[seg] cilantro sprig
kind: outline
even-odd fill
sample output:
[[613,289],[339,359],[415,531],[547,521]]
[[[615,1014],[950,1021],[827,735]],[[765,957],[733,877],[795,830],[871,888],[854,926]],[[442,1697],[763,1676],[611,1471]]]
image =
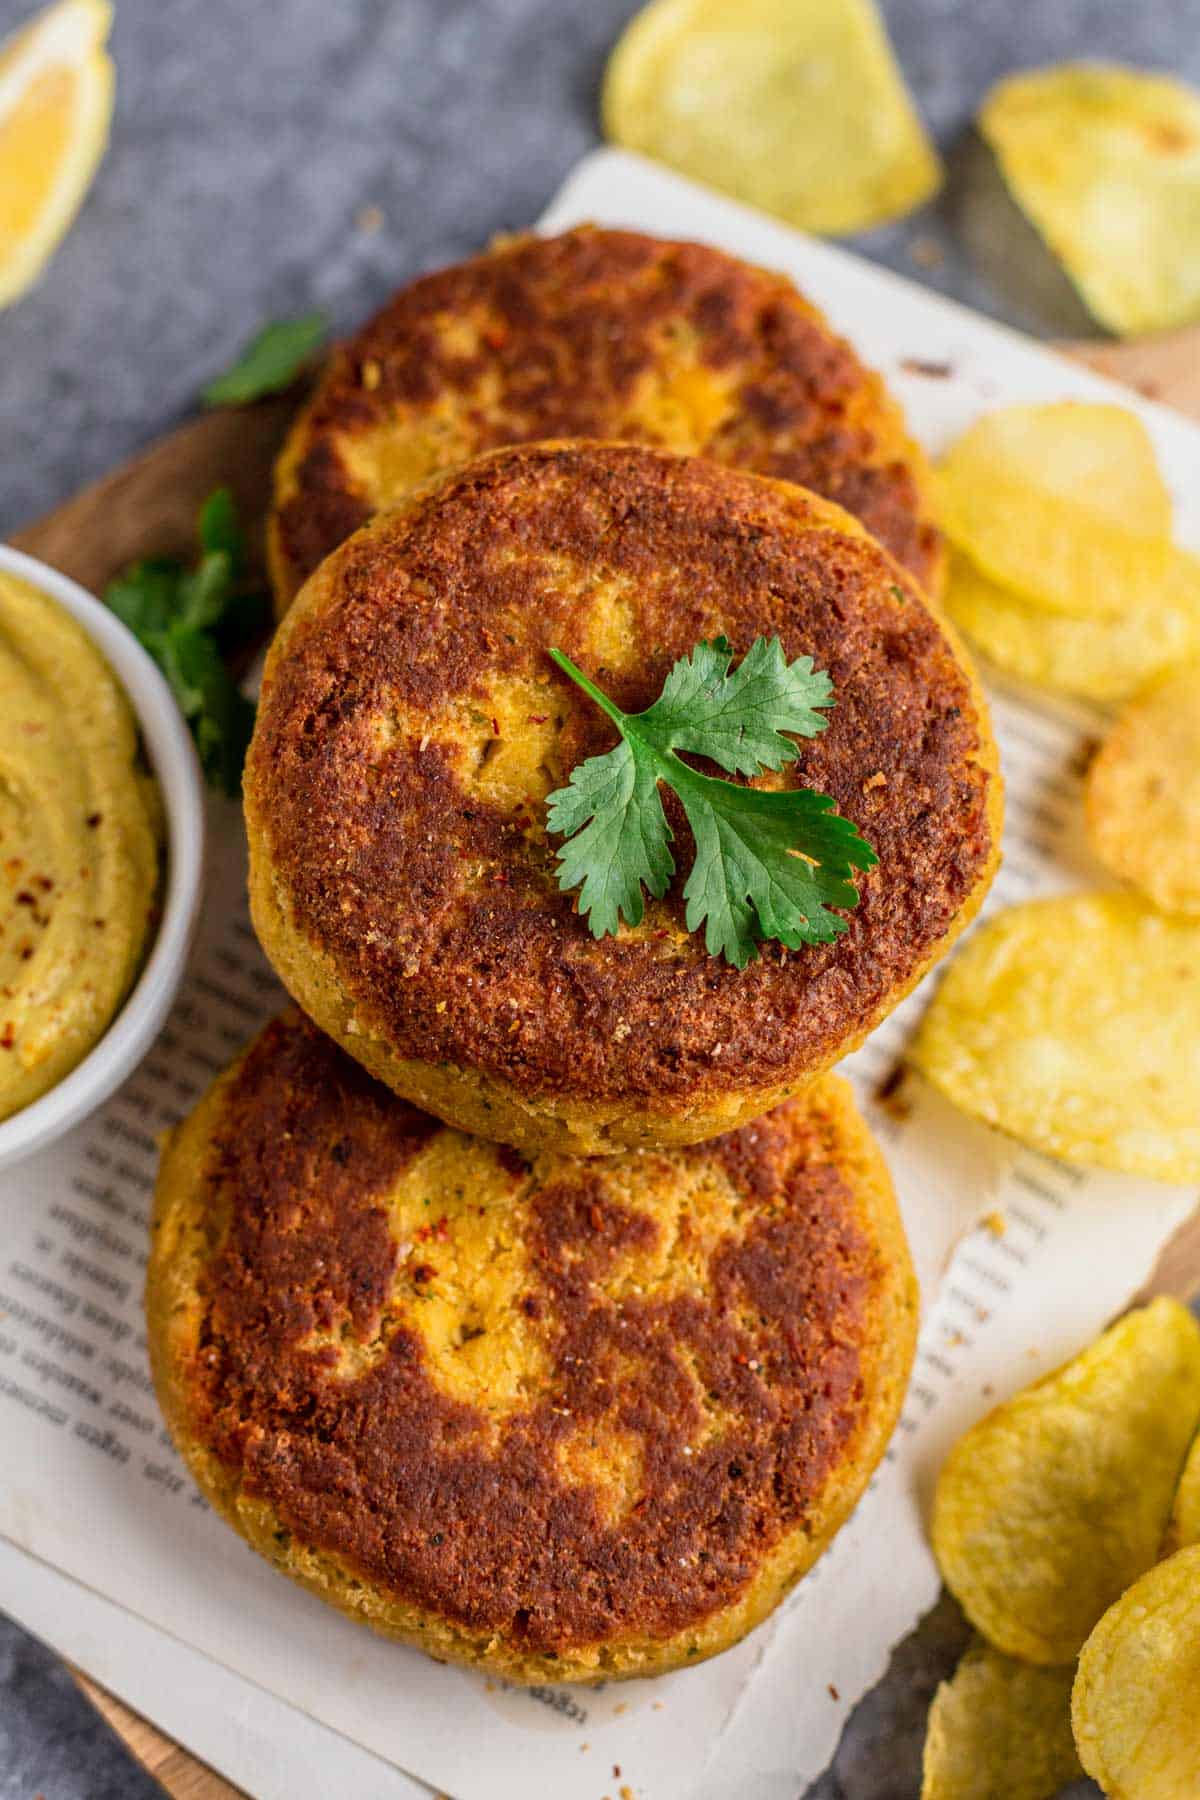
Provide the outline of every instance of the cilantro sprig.
[[201,398],[207,406],[242,405],[289,387],[329,335],[329,318],[323,311],[316,311],[306,315],[266,323],[246,346],[232,366],[203,389]]
[[753,776],[781,769],[800,755],[794,737],[813,737],[829,723],[823,713],[835,703],[830,678],[806,656],[788,664],[778,639],[757,638],[735,670],[731,645],[720,636],[675,663],[656,702],[638,715],[626,714],[559,649],[549,650],[554,662],[613,720],[621,739],[609,753],[586,760],[547,801],[549,828],[565,840],[558,853],[561,890],[580,889],[579,905],[595,938],[615,934],[621,919],[635,927],[644,918],[644,890],[661,899],[675,873],[671,830],[661,801],[660,782],[678,795],[695,841],[695,859],[684,890],[688,931],[705,928],[706,949],[741,968],[758,955],[762,940],[775,940],[790,948],[830,941],[847,928],[831,907],[852,908],[859,901],[852,871],[870,869],[879,859],[850,821],[834,812],[832,799],[811,789],[759,790],[698,772],[679,753],[704,756],[733,775]]
[[191,728],[207,781],[231,795],[240,792],[242,766],[254,723],[254,705],[242,695],[225,663],[227,653],[262,634],[270,618],[265,595],[248,581],[245,546],[230,490],[220,487],[206,499],[198,517],[199,559],[191,569],[175,558],[151,558],[130,566],[108,584],[103,598],[162,669]]

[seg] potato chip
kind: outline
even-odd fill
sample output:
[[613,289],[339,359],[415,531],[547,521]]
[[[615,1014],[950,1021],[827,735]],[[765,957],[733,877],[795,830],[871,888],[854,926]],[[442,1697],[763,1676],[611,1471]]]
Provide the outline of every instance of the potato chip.
[[1200,923],[1158,913],[1130,894],[1092,893],[1031,902],[1001,912],[975,932],[953,961],[920,1029],[912,1052],[917,1065],[958,1107],[1042,1151],[1070,1162],[1180,1183],[1200,1182]]
[[1200,1413],[1200,1327],[1181,1303],[1161,1297],[1124,1317],[1066,1365],[995,1409],[958,1440],[939,1474],[932,1523],[933,1549],[945,1580],[975,1627],[998,1649],[1038,1664],[1070,1663],[1107,1607],[1154,1562],[1160,1550],[1179,1474]]
[[1092,314],[1118,335],[1168,330],[1200,316],[1200,94],[1168,76],[1112,65],[1078,63],[1018,74],[995,86],[980,112],[979,128],[995,154],[1011,193],[1066,269]]
[[1150,606],[1160,588],[1170,555],[1171,503],[1146,430],[1136,416],[1120,406],[1064,402],[1010,407],[983,414],[953,446],[938,470],[937,489],[946,534],[986,574],[1027,601],[1075,617],[1118,616]]
[[1196,1544],[1200,1544],[1200,1435],[1194,1441],[1176,1491],[1164,1547],[1167,1553]]
[[940,1684],[930,1709],[924,1749],[921,1800],[1053,1800],[1062,1786],[1082,1774],[1071,1731],[1071,1695],[1074,1667],[1037,1667],[1010,1657],[979,1641],[966,1651],[951,1681]]
[[1140,418],[1125,406],[1070,400],[1048,403],[1014,405],[986,412],[960,437],[946,459],[949,480],[959,471],[972,481],[1011,480],[1036,487],[1042,497],[1079,506],[1099,521],[1107,518],[1129,530],[1153,537],[1170,536],[1173,510],[1150,437]]
[[1075,619],[1029,603],[990,580],[960,552],[951,551],[944,605],[979,651],[1005,673],[1067,695],[1104,704],[1127,700],[1150,682],[1200,653],[1200,558],[1173,549],[1164,582],[1152,600],[1120,617]]
[[654,0],[627,27],[608,62],[601,107],[608,137],[808,231],[836,234],[856,231],[902,216],[927,200],[941,184],[941,166],[917,116],[873,0],[659,0]]
[[1179,1551],[1144,1575],[1105,1614],[1083,1648],[1073,1692],[1072,1723],[1081,1762],[1112,1800],[1194,1800],[1200,1793],[1200,1544]]
[[1200,916],[1200,659],[1159,682],[1126,709],[1091,766],[1086,787],[1086,815],[1090,841],[1098,856],[1115,874],[1137,886],[1158,908]]

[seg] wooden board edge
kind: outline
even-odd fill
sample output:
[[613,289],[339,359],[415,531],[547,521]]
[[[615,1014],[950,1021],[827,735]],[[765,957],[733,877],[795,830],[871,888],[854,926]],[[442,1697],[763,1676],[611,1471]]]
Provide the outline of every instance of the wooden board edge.
[[68,1665],[69,1671],[84,1695],[111,1727],[137,1761],[174,1800],[252,1800],[249,1796],[175,1743],[73,1665]]
[[262,526],[269,500],[274,462],[298,402],[295,392],[245,407],[211,412],[176,429],[13,536],[14,546],[35,555],[95,593],[128,564],[151,555],[195,555],[197,514],[204,499],[217,487],[229,486],[250,538],[250,548],[260,562]]

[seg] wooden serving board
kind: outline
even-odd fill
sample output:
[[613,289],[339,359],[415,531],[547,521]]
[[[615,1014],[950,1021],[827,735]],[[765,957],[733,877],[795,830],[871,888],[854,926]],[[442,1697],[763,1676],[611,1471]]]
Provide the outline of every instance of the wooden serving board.
[[[234,411],[217,411],[180,428],[17,535],[12,541],[96,592],[127,563],[147,555],[193,551],[197,510],[213,488],[223,484],[232,487],[242,519],[258,522],[259,541],[269,493],[271,466],[298,398],[293,394]],[[1134,343],[1063,345],[1064,351],[1104,373],[1200,419],[1200,328]],[[141,1762],[176,1800],[239,1800],[239,1791],[75,1670],[80,1686]],[[1200,1291],[1200,1215],[1196,1215],[1166,1247],[1144,1292],[1190,1297]]]
[[298,401],[293,393],[236,410],[217,410],[185,425],[15,535],[12,542],[96,592],[119,570],[138,558],[161,554],[195,554],[197,510],[216,486],[230,486],[243,522],[257,521],[261,551],[261,524],[267,508],[273,462]]

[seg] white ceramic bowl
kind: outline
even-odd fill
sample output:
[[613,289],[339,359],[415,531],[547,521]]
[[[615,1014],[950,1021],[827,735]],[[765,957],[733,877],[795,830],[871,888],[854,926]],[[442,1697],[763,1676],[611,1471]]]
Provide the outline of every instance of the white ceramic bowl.
[[161,791],[166,821],[166,862],[161,921],[139,978],[105,1033],[83,1060],[51,1090],[0,1124],[0,1170],[46,1146],[106,1100],[145,1055],[162,1026],[183,975],[201,901],[204,830],[203,784],[191,735],[162,674],[126,627],[104,606],[73,581],[28,555],[0,544],[0,569],[21,578],[56,602],[80,624],[104,656],[126,692],[138,720],[147,757]]

